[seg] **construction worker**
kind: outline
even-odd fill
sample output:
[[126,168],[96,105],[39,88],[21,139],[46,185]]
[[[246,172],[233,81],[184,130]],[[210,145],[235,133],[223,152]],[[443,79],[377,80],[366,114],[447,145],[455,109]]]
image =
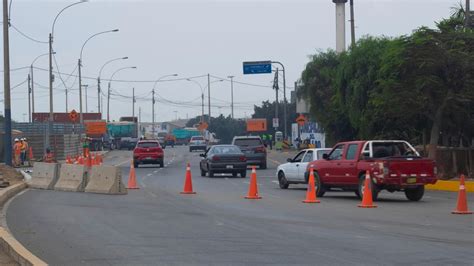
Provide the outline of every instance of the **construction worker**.
[[27,160],[27,156],[28,145],[26,141],[26,138],[21,138],[20,141],[20,146],[21,152],[20,157],[21,165],[24,165]]
[[270,150],[272,150],[273,147],[272,136],[273,138],[272,134],[269,134],[268,137],[268,141],[270,146]]
[[20,140],[17,138],[15,138],[14,141],[13,149],[14,151],[14,156],[13,163],[14,167],[19,167],[20,164],[21,148]]
[[267,143],[268,145],[267,140],[267,135],[266,134],[262,134],[262,140],[265,147],[267,147]]
[[55,162],[54,155],[51,151],[50,148],[47,148],[46,150],[46,154],[44,156],[43,161],[47,163],[53,163]]

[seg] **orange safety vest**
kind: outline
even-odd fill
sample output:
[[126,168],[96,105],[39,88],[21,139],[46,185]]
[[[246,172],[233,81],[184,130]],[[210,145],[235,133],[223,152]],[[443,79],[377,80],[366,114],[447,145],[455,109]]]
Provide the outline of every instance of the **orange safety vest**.
[[14,144],[14,151],[16,155],[17,153],[17,155],[21,153],[21,144],[18,142]]

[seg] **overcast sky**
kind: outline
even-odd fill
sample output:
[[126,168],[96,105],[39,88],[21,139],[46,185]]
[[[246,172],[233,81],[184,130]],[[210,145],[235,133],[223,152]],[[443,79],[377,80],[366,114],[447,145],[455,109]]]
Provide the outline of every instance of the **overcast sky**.
[[[106,66],[102,73],[102,79],[110,79],[113,72],[122,67],[137,66],[137,70],[127,69],[116,73],[114,80],[137,81],[142,82],[123,82],[115,81],[111,83],[115,94],[131,97],[134,86],[137,94],[136,115],[141,106],[143,121],[151,121],[151,91],[153,87],[153,81],[164,75],[177,73],[182,80],[157,83],[156,121],[164,121],[174,119],[176,115],[181,118],[193,117],[201,113],[201,90],[196,83],[188,82],[186,78],[210,74],[216,77],[235,75],[235,81],[259,85],[234,84],[235,117],[242,117],[252,115],[253,105],[269,99],[273,101],[276,95],[270,86],[274,75],[242,75],[242,61],[261,60],[274,60],[284,62],[287,72],[288,99],[295,82],[299,79],[310,55],[322,50],[335,48],[335,7],[331,0],[218,0],[214,1],[190,0],[106,1],[92,0],[68,9],[60,16],[55,26],[54,47],[60,72],[69,74],[56,75],[54,98],[54,112],[65,112],[65,89],[61,77],[70,89],[69,108],[79,110],[77,71],[76,67],[82,45],[87,38],[96,33],[117,28],[120,32],[101,35],[90,40],[84,48],[83,59],[83,83],[88,85],[88,111],[97,111],[97,78],[101,67],[107,60],[128,55],[128,60],[116,61]],[[355,0],[356,37],[367,35],[377,35],[396,36],[409,33],[414,29],[422,25],[434,27],[434,22],[450,15],[450,8],[457,5],[459,0]],[[74,1],[13,0],[11,18],[12,25],[32,38],[45,43],[54,18],[61,9]],[[48,51],[48,45],[29,40],[22,36],[14,29],[10,28],[11,69],[29,66],[36,57]],[[211,83],[212,116],[221,113],[230,115],[230,81]],[[47,71],[35,70],[35,108],[37,112],[49,112]],[[27,84],[25,83],[12,90],[12,115],[14,120],[21,121],[28,118]],[[113,95],[110,108],[112,119],[132,115],[132,99]],[[29,69],[21,69],[12,72],[12,87],[25,81]],[[47,56],[36,60],[35,67],[48,69]],[[194,78],[204,89],[207,84],[207,77]],[[102,81],[102,88],[105,94],[108,81]],[[349,9],[347,5],[345,18],[349,19]],[[3,91],[0,106],[3,114]],[[347,23],[347,41],[350,36]],[[206,89],[206,109],[207,114],[207,93]]]

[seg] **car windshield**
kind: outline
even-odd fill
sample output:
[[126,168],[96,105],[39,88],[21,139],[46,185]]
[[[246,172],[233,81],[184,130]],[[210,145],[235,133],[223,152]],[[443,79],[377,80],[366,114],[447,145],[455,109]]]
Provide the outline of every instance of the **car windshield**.
[[138,143],[137,147],[142,148],[152,148],[159,147],[159,146],[158,142],[142,142]]
[[234,145],[241,146],[258,146],[263,144],[259,138],[248,138],[246,139],[235,139],[234,144]]
[[213,146],[212,153],[215,154],[232,154],[241,153],[240,149],[236,146],[215,146],[214,148]]
[[373,153],[373,158],[397,157],[404,156],[417,156],[417,155],[416,151],[415,151],[404,142],[374,142],[372,143]]

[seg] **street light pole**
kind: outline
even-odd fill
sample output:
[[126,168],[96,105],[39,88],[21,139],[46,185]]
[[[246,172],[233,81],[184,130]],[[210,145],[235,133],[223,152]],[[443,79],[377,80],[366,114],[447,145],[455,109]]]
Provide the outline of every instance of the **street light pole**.
[[31,106],[31,78],[29,73],[28,75],[28,111],[29,123],[33,122],[32,121]]
[[112,81],[114,76],[119,72],[125,69],[135,69],[138,67],[134,66],[128,66],[130,67],[125,67],[117,69],[112,75],[108,83],[108,87],[107,102],[107,122],[110,122],[110,103],[111,85],[111,81]]
[[[51,33],[49,33],[49,40],[48,38],[49,46],[49,100],[50,104],[49,108],[50,110],[47,129],[46,132],[46,137],[44,149],[45,149],[49,148],[50,140],[50,134],[52,130],[52,126],[54,118],[53,109],[53,85],[54,77],[52,72],[53,68],[52,63],[53,48],[52,48],[54,32],[56,22],[60,15],[67,9],[73,6],[83,3],[87,2],[87,0],[81,0],[81,1],[73,3],[63,8],[56,16],[53,22],[52,26]],[[66,91],[67,93],[67,88]]]
[[135,98],[135,88],[133,87],[132,91],[133,95],[132,100],[132,119],[134,119],[135,115],[135,101],[136,103]]
[[283,81],[284,99],[284,104],[283,109],[284,107],[284,123],[283,121],[284,127],[284,138],[286,139],[288,135],[287,134],[287,107],[286,88],[286,78],[285,69],[284,65],[280,62],[276,61],[272,61],[272,64],[277,64],[281,66],[283,71]]
[[211,85],[210,78],[210,74],[208,74],[208,116],[209,114],[208,121],[208,125],[212,124],[211,123],[211,106],[210,89],[210,83]]
[[99,75],[97,79],[98,85],[98,111],[100,114],[102,110],[101,109],[101,99],[102,101],[101,92],[101,74],[105,66],[112,62],[120,60],[125,60],[129,58],[127,57],[122,57],[118,58],[112,59],[104,63],[99,72]]
[[11,139],[12,135],[11,126],[11,113],[10,82],[10,64],[9,41],[9,30],[8,7],[8,0],[3,0],[3,45],[4,67],[4,98],[5,124],[4,147],[4,154],[5,164],[12,167],[12,144]]
[[[93,38],[97,36],[102,35],[108,33],[116,32],[120,31],[117,29],[112,30],[104,31],[94,34],[87,39],[83,44],[81,48],[80,55],[79,59],[78,60],[79,88],[79,96],[80,108],[79,106],[80,112],[79,114],[80,118],[80,123],[83,124],[83,120],[82,101],[82,77],[81,73],[82,63],[82,57],[84,48],[87,43]],[[87,113],[87,109],[86,107],[86,111]]]
[[233,92],[233,80],[234,76],[228,76],[229,79],[230,77],[231,83],[231,118],[234,119],[234,107]]
[[[45,56],[49,55],[49,53],[45,53],[38,56],[33,60],[30,66],[31,87],[31,112],[32,114],[35,113],[35,105],[34,88],[35,83],[34,80],[34,65],[37,60],[42,57]],[[52,53],[55,54],[55,52]],[[34,122],[33,120],[32,122]]]
[[153,137],[155,137],[155,97],[154,99],[155,93],[155,89],[158,82],[164,78],[169,77],[174,77],[179,75],[175,73],[176,74],[170,74],[159,77],[154,83],[152,91],[153,98],[152,99],[152,129]]

